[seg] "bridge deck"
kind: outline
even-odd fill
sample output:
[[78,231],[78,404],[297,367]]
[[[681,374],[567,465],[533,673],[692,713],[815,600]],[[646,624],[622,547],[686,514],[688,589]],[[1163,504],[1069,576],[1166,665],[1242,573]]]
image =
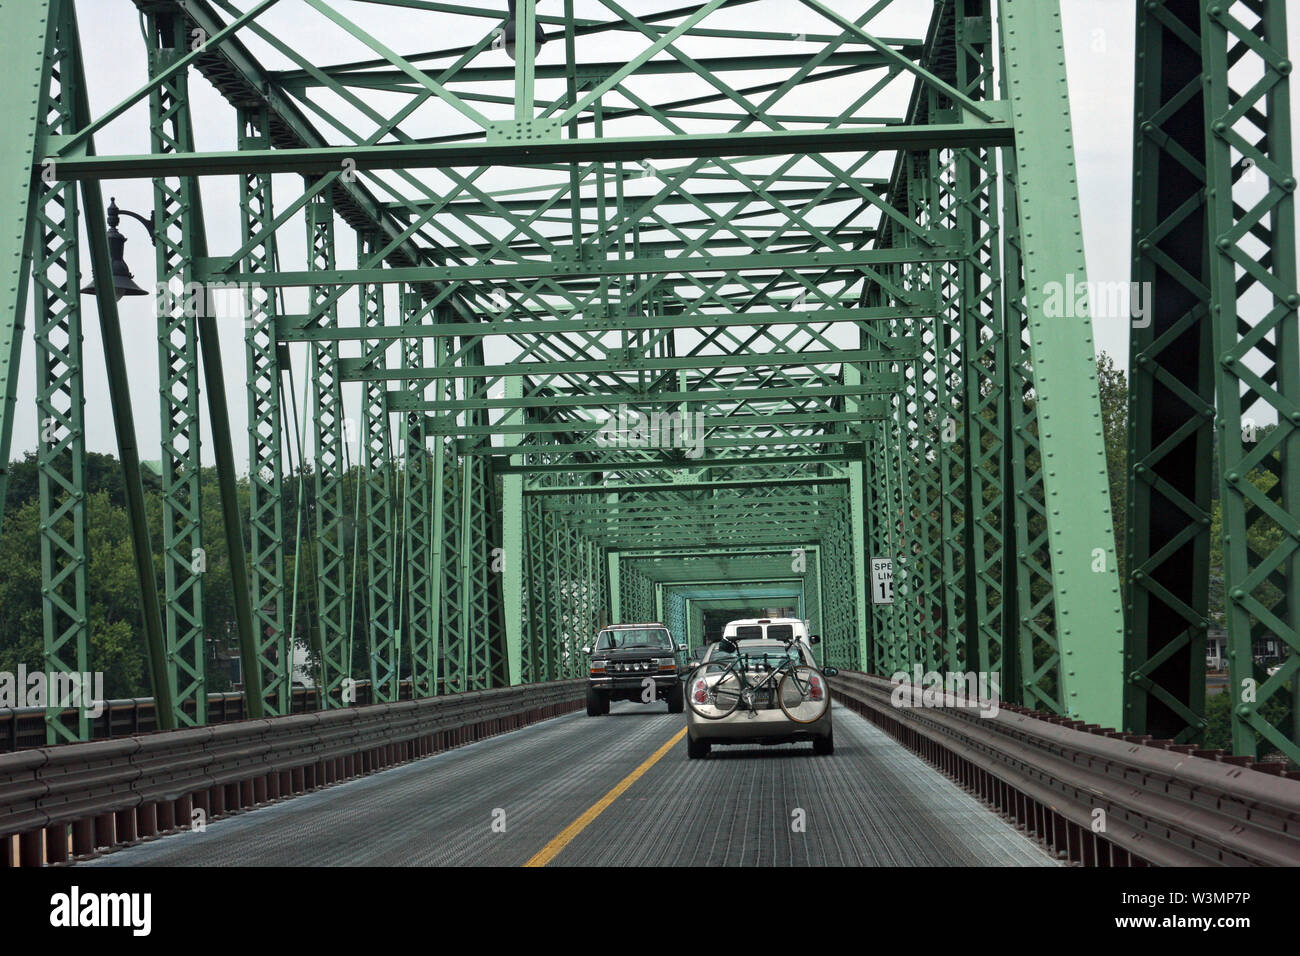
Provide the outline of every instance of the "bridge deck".
[[[1056,865],[1039,847],[868,722],[844,708],[836,708],[836,755],[816,758],[809,747],[719,748],[708,761],[687,761],[684,740],[677,743],[558,851],[550,865]],[[83,865],[519,865],[532,858],[678,733],[684,718],[665,714],[663,704],[647,706],[615,703],[609,717],[566,716],[260,810],[212,822],[205,833],[182,833],[113,853]],[[794,832],[795,811],[802,809],[805,831]],[[492,825],[497,810],[504,811],[504,833]]]

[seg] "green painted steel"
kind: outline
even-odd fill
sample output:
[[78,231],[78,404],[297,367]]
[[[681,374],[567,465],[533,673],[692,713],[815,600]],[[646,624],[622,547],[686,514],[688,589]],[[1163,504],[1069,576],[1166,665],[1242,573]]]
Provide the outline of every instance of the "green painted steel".
[[4,172],[5,192],[12,218],[0,232],[0,254],[5,262],[14,264],[0,288],[4,301],[0,313],[0,531],[3,526],[15,416],[19,412],[17,388],[24,338],[33,231],[42,188],[31,174],[42,148],[37,138],[46,133],[39,115],[45,92],[46,55],[50,34],[52,0],[41,0],[26,4],[7,4],[0,8],[0,29],[4,36],[30,38],[10,52],[11,79],[6,93],[0,100],[8,133],[0,145],[0,167]]
[[1130,339],[1130,478],[1125,513],[1126,547],[1125,724],[1136,730],[1182,743],[1201,742],[1206,724],[1206,634],[1209,624],[1212,470],[1202,466],[1213,458],[1214,376],[1211,361],[1210,285],[1207,224],[1205,112],[1200,3],[1183,1],[1138,7],[1134,178],[1133,281],[1146,299],[1144,315],[1132,319]]
[[[337,342],[311,343],[311,389],[308,410],[312,424],[315,539],[314,585],[316,592],[316,616],[315,653],[324,707],[345,706],[350,700],[349,688],[353,673],[352,593],[349,587],[348,562],[348,500],[344,475],[347,467],[345,447],[348,430],[338,374],[340,356]],[[330,195],[320,192],[307,204],[305,221],[309,264],[315,271],[326,272],[335,266],[335,210]],[[311,305],[318,324],[325,326],[338,325],[337,303],[330,300],[327,285],[313,288]]]
[[1059,11],[1056,4],[1000,0],[1004,68],[1017,131],[1015,167],[1030,350],[1034,372],[1040,465],[1053,574],[1056,639],[1060,654],[1058,678],[1066,714],[1110,726],[1122,724],[1122,619],[1091,326],[1087,310],[1072,319],[1048,315],[1049,284],[1086,284]]
[[[245,305],[249,515],[239,642],[250,690],[271,714],[284,714],[296,648],[306,648],[326,707],[347,706],[352,679],[369,676],[383,701],[409,676],[417,696],[582,675],[584,644],[606,623],[663,620],[685,639],[702,641],[704,612],[786,600],[815,626],[825,662],[887,674],[914,667],[996,672],[1004,698],[1064,715],[1194,742],[1204,726],[1212,481],[1219,480],[1233,693],[1260,682],[1233,714],[1235,749],[1296,751],[1298,477],[1293,464],[1298,333],[1284,12],[1277,0],[1251,0],[1256,34],[1223,5],[1178,0],[1139,9],[1133,277],[1155,288],[1155,321],[1133,329],[1125,592],[1121,595],[1089,311],[1057,293],[1087,286],[1059,6],[1050,0],[888,0],[845,14],[818,0],[796,4],[789,24],[746,23],[724,0],[660,1],[578,17],[574,3],[517,2],[510,52],[501,4],[300,3],[314,30],[289,36],[275,0],[135,0],[146,17],[148,83],[95,118],[76,116],[62,89],[80,63],[71,1],[50,2],[51,43],[18,66],[50,94],[37,116],[10,101],[17,164],[51,174],[14,181],[12,248],[33,261],[40,413],[57,421],[41,453],[47,660],[64,670],[86,661],[84,465],[76,193],[106,179],[154,179],[158,282],[201,282],[204,306],[232,282]],[[212,319],[169,301],[159,313],[166,627],[149,641],[176,720],[204,681],[199,509],[200,367],[210,379],[221,368]],[[237,150],[199,152],[187,89],[200,76],[236,108]],[[201,187],[213,177],[238,177],[241,232],[218,243],[202,229]],[[227,539],[240,528],[221,382],[208,401]],[[19,307],[0,335],[3,448],[11,435],[25,270],[8,296]],[[154,152],[98,155],[90,144],[128,126],[147,101]],[[1268,633],[1293,651],[1274,676],[1252,673],[1253,640]],[[316,32],[360,53],[356,62],[331,62],[316,45]],[[1229,65],[1248,55],[1265,79],[1241,89]],[[11,25],[38,34],[45,4],[35,4]],[[893,598],[871,586],[882,561],[893,567]],[[879,35],[887,13],[911,36]],[[1218,463],[1206,467],[1216,406]],[[120,431],[131,407],[115,394]],[[404,45],[382,39],[401,21]]]
[[[363,401],[362,464],[364,471],[364,506],[366,522],[366,566],[367,574],[369,671],[376,702],[397,701],[403,648],[398,629],[398,541],[395,493],[397,488],[392,449],[391,423],[386,401],[386,390],[377,383],[367,382]],[[385,325],[384,289],[377,285],[366,285],[361,292],[361,322],[368,329]],[[383,340],[366,340],[362,359],[371,367],[384,368],[386,363],[387,342]],[[358,237],[358,258],[363,260],[376,251],[377,238],[371,234]]]
[[[1300,444],[1296,440],[1300,416],[1300,364],[1294,359],[1300,347],[1300,291],[1297,287],[1295,189],[1289,85],[1292,64],[1286,54],[1286,3],[1262,0],[1248,10],[1217,3],[1202,5],[1201,36],[1205,76],[1206,170],[1210,284],[1210,322],[1217,402],[1218,473],[1233,745],[1235,752],[1251,755],[1268,745],[1300,763]],[[1271,633],[1280,642],[1284,661],[1271,676],[1255,666],[1253,641]]]
[[[250,571],[253,609],[259,638],[257,662],[262,674],[267,712],[276,716],[289,713],[295,641],[289,629],[287,603],[291,596],[286,577],[286,538],[285,483],[292,477],[284,472],[285,446],[283,375],[274,325],[280,310],[279,299],[257,285],[256,274],[275,268],[278,259],[271,177],[254,174],[240,178],[240,203],[243,216],[241,238],[247,250],[243,268],[252,277],[244,295],[247,409],[248,417]],[[265,108],[238,110],[238,143],[251,148],[270,142],[270,116]]]
[[[194,211],[199,204],[198,183],[194,177],[154,179],[154,199],[157,325],[162,454],[162,531],[166,648],[173,712],[178,726],[206,724],[207,683],[206,666],[208,653],[204,615],[204,577],[207,570],[207,554],[202,529],[198,314],[188,292],[194,279]],[[176,71],[149,95],[153,149],[157,154],[194,151],[187,72]],[[188,47],[180,20],[168,14],[155,14],[146,22],[153,42],[148,63],[151,75],[163,73]]]
[[[79,205],[73,183],[46,180],[37,198],[32,274],[35,311],[33,333],[36,349],[37,394],[35,404],[39,434],[37,449],[40,505],[40,552],[42,571],[43,663],[47,675],[80,674],[89,671],[90,612],[86,590],[87,567],[86,482],[82,321],[79,287]],[[66,135],[74,128],[78,77],[75,18],[69,4],[61,3],[51,16],[40,110],[44,137]],[[88,738],[89,723],[85,709],[80,710],[76,726],[65,726],[58,706],[46,711],[47,743]]]
[[[444,468],[444,450],[441,442],[431,452],[426,442],[423,415],[405,414],[400,416],[400,442],[402,450],[402,471],[399,483],[402,500],[402,582],[406,599],[399,615],[408,638],[409,670],[416,696],[431,696],[439,692],[440,638],[442,606],[441,587],[443,512],[440,506]],[[399,303],[404,326],[420,323],[418,297],[413,290],[405,289]],[[407,339],[402,343],[401,364],[403,368],[417,367],[423,360],[423,348],[418,339]],[[415,383],[403,383],[403,389],[418,391]]]

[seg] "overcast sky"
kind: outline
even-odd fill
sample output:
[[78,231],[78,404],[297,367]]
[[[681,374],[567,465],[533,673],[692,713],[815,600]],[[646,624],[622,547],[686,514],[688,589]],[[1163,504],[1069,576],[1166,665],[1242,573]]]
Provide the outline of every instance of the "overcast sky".
[[[1133,0],[1061,0],[1089,279],[1095,282],[1128,282],[1133,53]],[[77,0],[93,111],[98,114],[125,98],[147,79],[141,33],[134,5],[126,0]],[[126,298],[119,304],[126,336],[133,402],[143,459],[158,457],[158,366],[151,298]],[[365,50],[300,0],[282,0],[267,23],[286,41],[312,51],[313,62],[320,64],[365,57]],[[88,298],[84,312],[88,443],[92,451],[116,453],[97,324]],[[239,216],[236,179],[227,177],[204,181],[204,198],[210,248],[215,256],[238,248]],[[194,79],[191,94],[200,150],[234,148],[234,112],[204,80]],[[222,344],[237,459],[246,467],[244,353],[240,323],[223,325]],[[19,456],[36,446],[34,359],[29,318],[12,455]],[[130,110],[96,138],[99,153],[148,152],[148,111],[141,107]],[[415,52],[410,23],[371,4],[338,4],[401,53]],[[922,36],[932,0],[908,0],[871,28],[881,36]],[[797,27],[809,13],[794,0],[766,0],[733,12],[762,23],[756,28]],[[125,219],[121,228],[128,239],[126,258],[140,286],[153,287],[153,251],[140,224]],[[122,207],[146,212],[153,207],[149,181],[105,182],[105,196],[114,195]],[[1126,364],[1128,322],[1099,319],[1094,325],[1097,346]],[[300,268],[302,226],[285,231],[280,250],[286,268]],[[339,266],[353,266],[356,252],[351,231],[339,225]],[[282,204],[299,193],[301,179],[276,177],[277,201]],[[595,0],[578,0],[578,15],[594,14]],[[549,44],[541,63],[562,55],[561,44]],[[848,14],[862,5],[838,0],[831,5]],[[355,293],[344,301],[344,314],[355,316]],[[491,53],[481,63],[505,62],[503,53]],[[426,121],[436,127],[446,117],[434,111]],[[355,410],[359,386],[353,385],[347,400]],[[601,53],[611,59],[624,54],[617,49]],[[204,447],[204,464],[212,462],[211,449]],[[450,45],[448,37],[438,37],[438,46]],[[305,381],[299,364],[298,389]],[[88,257],[81,270],[89,278]]]

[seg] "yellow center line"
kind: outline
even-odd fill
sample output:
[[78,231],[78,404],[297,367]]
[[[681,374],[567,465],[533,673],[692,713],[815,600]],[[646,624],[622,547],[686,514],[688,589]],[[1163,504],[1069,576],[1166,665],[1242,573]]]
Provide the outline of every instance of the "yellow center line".
[[556,855],[671,749],[688,731],[683,727],[654,753],[567,827],[524,864],[525,867],[541,867],[547,865]]

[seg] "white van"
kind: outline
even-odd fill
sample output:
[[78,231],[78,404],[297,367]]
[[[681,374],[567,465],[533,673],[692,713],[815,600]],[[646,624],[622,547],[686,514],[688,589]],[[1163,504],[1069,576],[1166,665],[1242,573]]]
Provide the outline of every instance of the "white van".
[[763,619],[740,619],[726,623],[722,637],[732,641],[758,639],[778,640],[787,642],[793,637],[801,640],[808,645],[818,643],[808,632],[807,622],[793,618],[765,618]]

